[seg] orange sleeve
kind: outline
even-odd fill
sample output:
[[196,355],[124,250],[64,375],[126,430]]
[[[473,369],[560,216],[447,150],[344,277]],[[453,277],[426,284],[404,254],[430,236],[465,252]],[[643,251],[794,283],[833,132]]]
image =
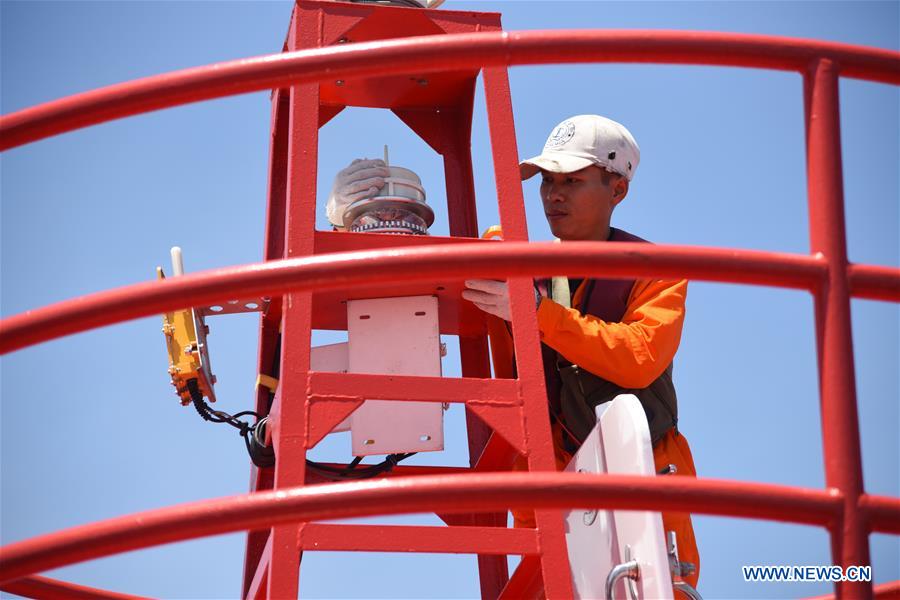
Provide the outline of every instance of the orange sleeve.
[[[626,388],[644,388],[659,377],[672,361],[680,341],[685,310],[687,280],[667,281],[645,279],[636,281],[629,297],[626,312],[621,322],[607,322],[593,316],[581,314],[577,309],[568,308],[545,298],[538,309],[538,323],[542,341],[567,359],[594,374]],[[574,299],[576,304],[584,287],[583,283]]]

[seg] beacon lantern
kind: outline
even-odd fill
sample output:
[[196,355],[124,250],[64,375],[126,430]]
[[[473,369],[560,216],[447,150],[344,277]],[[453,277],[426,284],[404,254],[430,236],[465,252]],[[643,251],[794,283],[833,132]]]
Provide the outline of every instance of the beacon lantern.
[[[312,360],[318,370],[391,375],[441,376],[441,349],[437,297],[429,295],[398,297],[354,299],[346,301],[348,342],[312,349]],[[335,428],[334,432],[350,430],[353,456],[362,456],[443,450],[443,406],[435,402],[391,401],[368,397],[366,402]],[[428,235],[428,228],[434,223],[434,212],[426,202],[426,193],[419,176],[409,169],[389,164],[388,147],[384,147],[384,160],[390,171],[383,187],[371,196],[360,199],[347,206],[343,215],[344,226],[349,232],[410,235]]]
[[420,179],[413,171],[405,168],[389,165],[390,174],[385,180],[385,185],[373,196],[358,200],[347,207],[344,213],[343,222],[346,229],[352,232],[388,233],[422,235],[427,235],[428,229],[434,221],[434,212],[426,202],[425,192]]

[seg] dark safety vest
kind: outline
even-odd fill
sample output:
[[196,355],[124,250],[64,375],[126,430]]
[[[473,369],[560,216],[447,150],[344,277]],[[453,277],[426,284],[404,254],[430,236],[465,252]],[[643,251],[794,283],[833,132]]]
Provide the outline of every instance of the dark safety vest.
[[[672,378],[672,364],[668,365],[663,374],[647,387],[640,389],[625,388],[591,373],[569,362],[547,345],[542,344],[542,356],[549,402],[552,416],[561,420],[565,430],[577,439],[579,446],[596,424],[595,408],[621,394],[634,394],[640,401],[646,415],[653,444],[657,442],[672,428],[677,428],[677,400]],[[578,309],[582,314],[594,316],[608,322],[621,322],[626,312],[629,298],[636,280],[610,279],[590,279],[585,282],[585,293]],[[622,230],[610,228],[609,242],[649,242]],[[574,442],[566,437],[566,445],[573,451]]]

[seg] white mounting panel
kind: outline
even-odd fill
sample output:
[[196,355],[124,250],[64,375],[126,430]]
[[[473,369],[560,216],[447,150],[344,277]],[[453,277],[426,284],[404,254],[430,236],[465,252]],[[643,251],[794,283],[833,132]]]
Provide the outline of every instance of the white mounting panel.
[[[638,598],[668,600],[674,597],[660,513],[640,511],[596,511],[596,518],[591,518],[593,511],[577,509],[566,514],[566,536],[576,598],[604,599],[606,578],[612,567],[624,561],[625,545],[631,546],[631,557],[640,562],[640,578],[636,585]],[[596,408],[598,422],[567,467],[565,471],[656,476],[649,430],[644,412],[637,398],[632,395],[621,395],[612,401]],[[629,598],[621,580],[615,587],[615,598]]]
[[[355,373],[396,374],[441,377],[440,341],[437,298],[433,296],[410,297],[352,300],[347,302],[349,358],[347,371]],[[357,456],[411,452],[438,451],[443,449],[443,408],[441,403],[427,402],[389,401],[369,399],[350,416],[353,454]]]

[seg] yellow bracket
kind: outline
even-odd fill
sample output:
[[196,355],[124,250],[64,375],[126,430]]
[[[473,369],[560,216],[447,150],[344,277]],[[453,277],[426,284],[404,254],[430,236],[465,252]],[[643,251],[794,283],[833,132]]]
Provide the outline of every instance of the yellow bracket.
[[[162,329],[165,339],[169,362],[168,371],[170,375],[172,384],[181,400],[182,405],[189,405],[192,401],[186,383],[191,379],[196,379],[205,396],[211,396],[207,387],[205,377],[201,376],[201,363],[193,309],[180,309],[163,314],[163,325]],[[157,267],[157,279],[166,279],[162,267]]]
[[482,235],[482,239],[487,239],[496,238],[503,239],[503,234],[502,229],[500,225],[494,225],[487,228]]
[[256,387],[258,388],[261,386],[265,387],[273,393],[277,392],[276,391],[278,386],[279,380],[273,377],[263,374],[259,374],[256,381]]

